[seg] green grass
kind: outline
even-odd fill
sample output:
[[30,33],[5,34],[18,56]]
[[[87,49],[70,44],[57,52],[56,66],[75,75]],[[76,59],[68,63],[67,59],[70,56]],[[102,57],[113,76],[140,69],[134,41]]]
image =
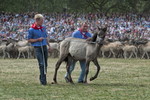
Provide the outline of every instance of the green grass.
[[[18,59],[20,60],[12,59],[0,59],[0,100],[150,100],[150,60],[132,59],[126,59],[128,60],[122,59],[99,59],[99,62],[101,66],[101,70],[98,78],[92,82],[88,81],[88,84],[78,84],[77,82],[78,76],[79,78],[80,68],[79,63],[77,63],[76,67],[72,74],[73,79],[75,83],[74,85],[65,82],[64,77],[66,71],[65,67],[65,63],[62,64],[59,70],[58,75],[58,84],[51,84],[54,72],[55,64],[57,60],[58,59],[52,59],[50,58],[48,62],[49,63],[47,76],[48,84],[47,86],[41,86],[38,79],[39,77],[39,71],[37,61],[36,59]],[[95,74],[96,68],[93,64],[92,62],[90,66],[90,71],[88,77],[88,79]]]

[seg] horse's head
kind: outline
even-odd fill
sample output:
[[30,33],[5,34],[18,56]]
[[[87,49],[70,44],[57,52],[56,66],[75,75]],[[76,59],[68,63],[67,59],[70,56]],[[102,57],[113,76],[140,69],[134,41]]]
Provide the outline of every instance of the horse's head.
[[98,32],[95,34],[97,35],[95,39],[97,40],[95,41],[99,44],[103,44],[104,39],[106,35],[107,27],[103,28],[99,28],[98,26]]

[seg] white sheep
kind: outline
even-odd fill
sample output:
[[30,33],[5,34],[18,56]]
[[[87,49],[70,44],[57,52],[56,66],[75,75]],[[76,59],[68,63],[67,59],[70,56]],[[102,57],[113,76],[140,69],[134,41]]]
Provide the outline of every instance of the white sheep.
[[134,54],[137,59],[137,54],[138,50],[136,46],[132,45],[127,45],[129,44],[125,45],[122,47],[122,49],[124,53],[123,53],[125,60],[127,57],[127,52],[131,53],[130,54],[129,58],[131,58],[133,55]]
[[29,59],[30,51],[30,46],[25,46],[23,47],[18,47],[18,51],[19,53],[17,59],[19,59],[21,55],[22,54],[25,59],[25,57],[24,53],[25,53],[26,51]]
[[6,56],[6,44],[2,44],[0,47],[0,53],[3,53],[3,60]]
[[150,43],[149,45],[147,44],[145,45],[139,45],[139,49],[141,49],[143,53],[141,58],[143,59],[146,53],[146,55],[148,59],[150,58],[148,52],[150,52]]

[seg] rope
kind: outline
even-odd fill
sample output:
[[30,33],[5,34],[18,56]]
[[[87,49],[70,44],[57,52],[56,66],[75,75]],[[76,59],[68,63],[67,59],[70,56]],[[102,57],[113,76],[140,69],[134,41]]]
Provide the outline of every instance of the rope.
[[46,68],[45,59],[44,52],[42,44],[42,41],[41,44],[41,48],[43,57],[44,67],[44,73],[46,76]]

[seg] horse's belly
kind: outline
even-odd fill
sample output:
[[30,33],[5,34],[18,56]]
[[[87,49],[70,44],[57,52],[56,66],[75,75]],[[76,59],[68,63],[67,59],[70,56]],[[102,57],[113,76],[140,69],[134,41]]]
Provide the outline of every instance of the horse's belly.
[[69,52],[72,57],[77,60],[84,60],[86,55],[86,46],[84,44],[80,43],[76,44],[75,43],[71,45],[69,49]]

